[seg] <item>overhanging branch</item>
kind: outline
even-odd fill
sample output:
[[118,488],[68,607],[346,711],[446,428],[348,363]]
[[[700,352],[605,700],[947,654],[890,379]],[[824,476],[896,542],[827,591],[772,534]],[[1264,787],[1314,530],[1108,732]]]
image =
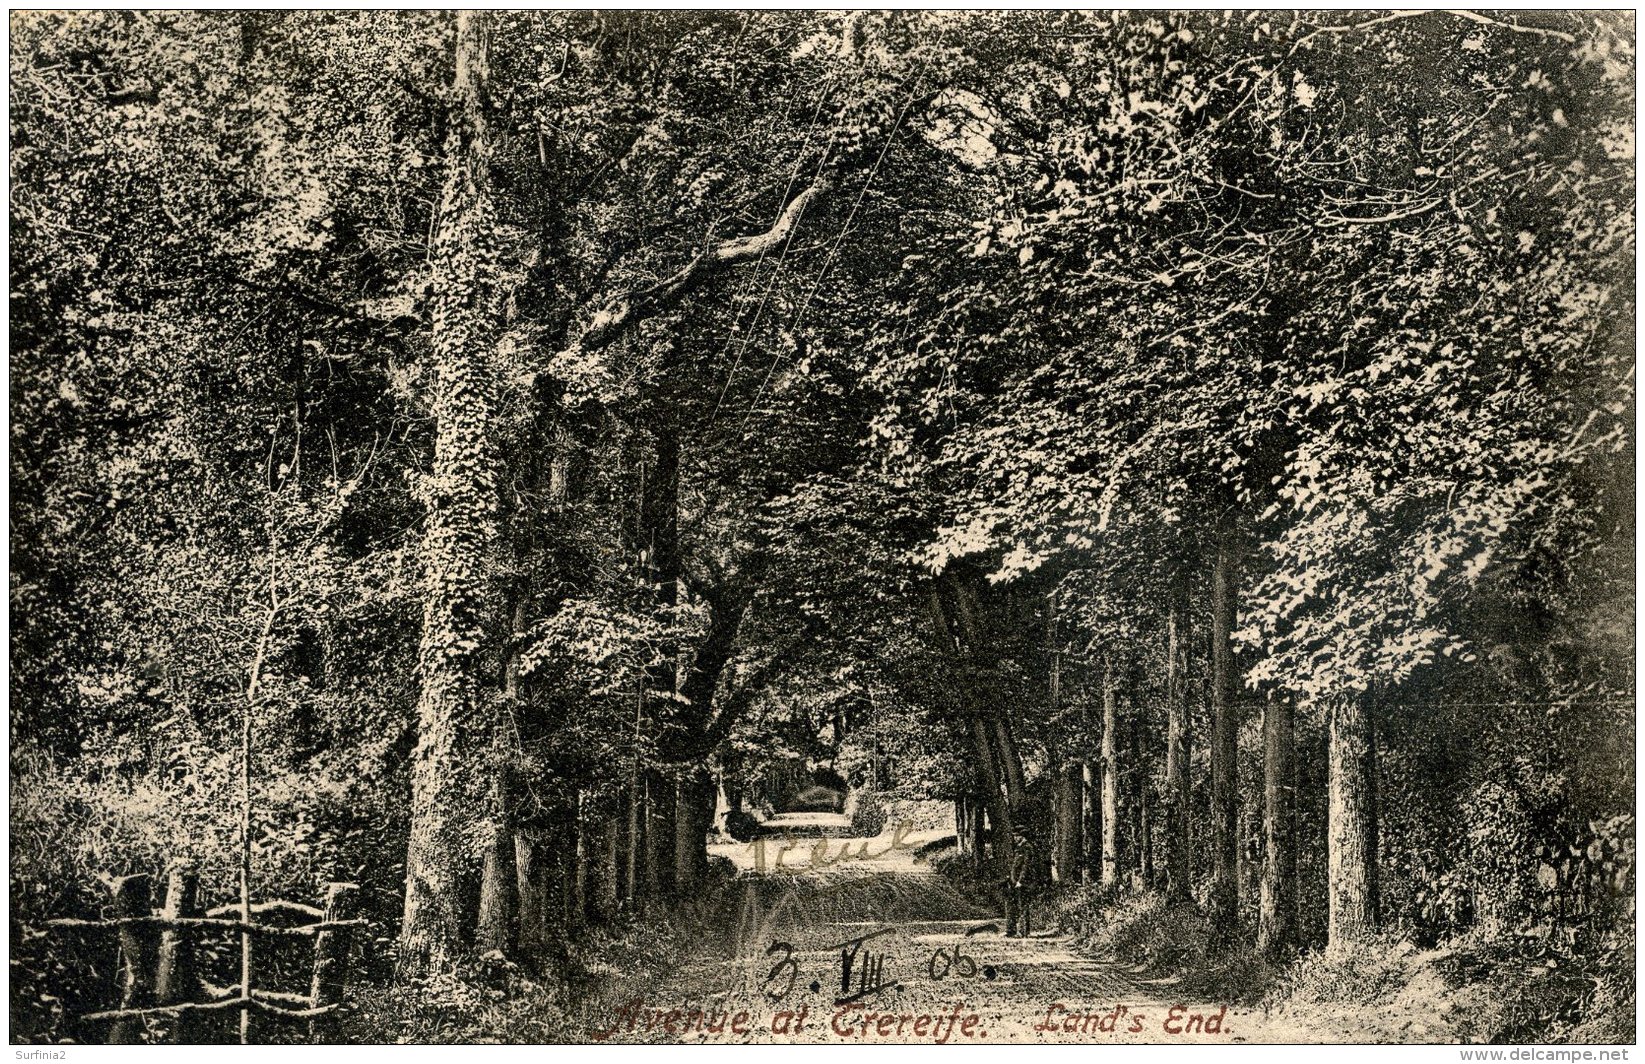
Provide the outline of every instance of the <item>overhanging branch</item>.
[[597,351],[611,344],[636,323],[671,309],[721,270],[759,257],[782,246],[796,230],[806,210],[819,199],[831,193],[837,185],[837,177],[832,167],[821,171],[815,181],[792,199],[767,231],[720,242],[697,256],[670,276],[650,286],[625,293],[610,300],[594,314],[587,328],[574,344],[574,348],[584,352]]

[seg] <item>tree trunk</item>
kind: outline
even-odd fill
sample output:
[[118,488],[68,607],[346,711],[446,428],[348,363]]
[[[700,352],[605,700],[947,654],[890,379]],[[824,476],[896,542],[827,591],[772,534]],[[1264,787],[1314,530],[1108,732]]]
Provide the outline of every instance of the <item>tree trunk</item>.
[[1232,537],[1225,532],[1218,536],[1212,576],[1211,597],[1212,730],[1211,751],[1212,799],[1212,873],[1210,911],[1213,935],[1225,943],[1236,933],[1238,914],[1238,817],[1237,748],[1238,726],[1234,687],[1235,679],[1230,638],[1235,616],[1236,573]]
[[1149,792],[1149,775],[1147,759],[1145,755],[1145,721],[1139,712],[1131,722],[1131,745],[1130,749],[1133,811],[1132,852],[1130,856],[1134,863],[1137,889],[1148,890],[1153,883],[1152,813]]
[[485,660],[488,555],[495,535],[496,493],[491,456],[492,419],[491,334],[495,285],[492,266],[493,220],[487,185],[488,147],[482,101],[487,73],[487,14],[462,11],[457,17],[456,65],[447,148],[448,171],[433,246],[432,409],[435,435],[430,498],[423,543],[424,617],[419,659],[421,678],[418,743],[412,759],[410,825],[407,851],[405,905],[400,939],[399,974],[403,979],[452,968],[463,945],[460,896],[467,808],[459,728],[479,710]]
[[1374,728],[1365,698],[1344,695],[1333,699],[1328,708],[1328,942],[1333,948],[1366,940],[1377,931],[1379,919],[1379,892],[1377,858],[1376,766]]
[[1088,882],[1100,878],[1101,856],[1101,847],[1104,831],[1101,803],[1101,767],[1089,761],[1081,762],[1080,768],[1082,779],[1083,847],[1081,881]]
[[655,898],[670,896],[674,889],[674,863],[676,800],[674,782],[659,771],[647,772],[646,785],[647,822],[645,829],[645,888],[648,895]]
[[587,831],[588,820],[585,814],[585,793],[579,790],[573,807],[574,815],[571,821],[569,835],[562,850],[564,857],[563,871],[565,890],[565,939],[569,940],[582,933],[587,917],[588,905],[587,900],[589,843]]
[[516,883],[514,834],[508,811],[511,797],[505,770],[498,767],[494,788],[494,800],[499,810],[494,821],[483,867],[475,946],[481,952],[499,951],[508,954],[512,936]]
[[998,876],[1003,880],[1009,873],[1013,845],[1011,808],[1002,788],[999,769],[996,765],[987,723],[980,717],[973,716],[972,729],[979,769],[983,777],[985,791],[983,801],[988,814],[993,856]]
[[[136,924],[123,924],[117,929],[118,955],[117,977],[120,1009],[149,1008],[153,1003],[153,977],[158,938],[152,927]],[[152,917],[150,876],[140,873],[117,878],[111,882],[113,916],[123,920],[145,919]],[[140,1044],[145,1027],[142,1017],[116,1020],[110,1028],[109,1040],[110,1044]]]
[[705,769],[692,768],[684,771],[678,780],[675,825],[675,888],[683,896],[688,896],[702,883],[707,871],[706,841],[713,814],[714,788],[712,780]]
[[1167,621],[1167,671],[1166,680],[1168,711],[1167,737],[1165,862],[1167,897],[1173,903],[1186,903],[1192,900],[1192,855],[1190,847],[1191,797],[1190,773],[1191,757],[1191,733],[1187,684],[1187,640],[1183,631],[1185,590],[1180,581],[1174,590]]
[[971,848],[973,863],[980,871],[985,859],[986,833],[985,812],[982,803],[974,798],[967,798],[969,808],[968,821],[971,834]]
[[[1065,884],[1077,883],[1082,879],[1083,812],[1082,777],[1080,763],[1068,760],[1059,767],[1055,781],[1055,823],[1053,863],[1053,873],[1057,882]],[[1061,641],[1059,626],[1059,595],[1054,590],[1046,599],[1047,641],[1049,664],[1048,693],[1053,722],[1063,722],[1061,671],[1062,665]]]
[[619,909],[619,823],[617,813],[611,808],[603,806],[590,812],[588,840],[588,880],[587,887],[588,917],[594,923],[603,925],[613,921]]
[[1117,885],[1119,870],[1119,787],[1120,781],[1117,744],[1118,720],[1113,664],[1110,655],[1105,654],[1102,687],[1103,727],[1101,746],[1102,780],[1101,816],[1102,820],[1101,886],[1109,890]]
[[628,769],[628,783],[623,802],[624,812],[622,898],[630,909],[644,902],[647,890],[645,880],[648,867],[644,856],[646,852],[646,822],[644,788],[645,784],[638,762],[641,726],[643,719],[643,701],[644,681],[642,678],[636,691],[634,744]]
[[1005,716],[996,716],[993,722],[1000,762],[1003,769],[1003,780],[1006,786],[1006,794],[1009,805],[1014,814],[1024,807],[1026,793],[1025,774],[1013,730]]
[[1081,765],[1076,762],[1068,762],[1059,767],[1056,776],[1054,872],[1059,883],[1070,884],[1079,882],[1082,851],[1081,824]]
[[514,814],[510,741],[513,720],[512,713],[519,699],[519,643],[525,633],[527,614],[527,597],[523,590],[517,591],[511,614],[511,640],[505,654],[502,679],[503,694],[492,723],[492,817],[491,836],[484,859],[475,947],[482,952],[509,952],[513,930],[515,881],[513,827]]
[[1258,933],[1259,950],[1275,961],[1295,947],[1297,940],[1297,852],[1295,832],[1295,780],[1294,707],[1287,698],[1271,698],[1264,707],[1264,824],[1266,859],[1263,870]]
[[1249,895],[1249,889],[1252,872],[1251,866],[1250,841],[1252,835],[1251,820],[1251,809],[1241,800],[1238,811],[1236,835],[1236,905],[1243,909],[1245,900]]
[[[958,693],[965,703],[978,770],[983,785],[982,803],[988,815],[992,852],[997,874],[1002,881],[1009,873],[1013,842],[1012,815],[1014,802],[1020,799],[1021,764],[1004,721],[994,721],[995,727],[991,727],[969,674]],[[969,654],[979,643],[980,633],[966,586],[950,573],[945,573],[940,583],[927,588],[927,602],[932,631],[943,653],[961,670],[965,672]],[[954,604],[952,625],[939,588],[948,587]],[[1014,769],[1019,780],[1014,791],[1007,774]],[[995,757],[996,742],[1001,746],[999,762]]]
[[518,904],[518,932],[516,942],[517,952],[524,957],[538,957],[548,946],[550,923],[548,911],[549,879],[546,856],[538,837],[532,833],[520,831],[514,837]]

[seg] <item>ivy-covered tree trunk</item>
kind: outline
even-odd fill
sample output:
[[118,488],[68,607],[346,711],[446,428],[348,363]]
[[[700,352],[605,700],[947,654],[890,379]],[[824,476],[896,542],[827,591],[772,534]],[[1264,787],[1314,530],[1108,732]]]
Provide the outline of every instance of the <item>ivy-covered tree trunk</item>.
[[[996,749],[1011,742],[1009,729],[985,703],[971,656],[982,641],[974,598],[962,579],[950,572],[927,590],[927,606],[933,635],[961,678],[958,694],[964,704],[976,759],[975,763],[982,780],[982,798],[988,819],[988,832],[997,874],[1002,879],[1008,876],[1013,848],[1013,814],[1019,792],[1013,790],[1009,775],[1013,765],[1020,780],[1021,764],[1014,749]],[[945,605],[943,591],[947,592],[949,606]]]
[[1277,959],[1297,943],[1297,853],[1295,827],[1295,777],[1294,708],[1289,698],[1273,697],[1264,706],[1264,819],[1266,858],[1262,879],[1258,931],[1259,949],[1271,959]]
[[1377,859],[1378,832],[1376,802],[1376,765],[1374,730],[1367,702],[1363,697],[1344,695],[1334,698],[1327,707],[1328,749],[1328,943],[1333,947],[1361,942],[1375,933],[1379,922],[1379,889]]
[[1167,898],[1174,903],[1186,903],[1192,899],[1192,854],[1190,846],[1191,800],[1190,767],[1191,747],[1186,655],[1187,641],[1182,630],[1185,622],[1181,584],[1174,592],[1167,620],[1167,738],[1165,867]]
[[1102,780],[1101,815],[1102,822],[1101,886],[1111,888],[1117,884],[1119,872],[1119,794],[1120,776],[1118,760],[1118,720],[1114,673],[1111,657],[1105,654],[1102,683],[1103,731],[1101,745]]
[[495,294],[492,209],[487,186],[488,147],[483,100],[487,75],[488,15],[464,12],[457,16],[456,64],[447,149],[448,172],[432,249],[433,272],[432,403],[435,443],[423,547],[424,613],[419,659],[421,678],[418,742],[411,765],[411,806],[399,972],[404,979],[451,967],[463,947],[459,883],[466,852],[464,827],[468,816],[460,731],[479,712],[484,680],[485,615],[492,601],[486,581],[497,507],[490,442],[493,400],[491,356]]
[[1217,537],[1211,583],[1211,775],[1212,779],[1211,824],[1212,871],[1209,912],[1214,934],[1225,940],[1235,932],[1238,918],[1238,817],[1237,746],[1238,726],[1231,638],[1235,614],[1236,564],[1230,535],[1225,530]]
[[585,814],[586,794],[579,791],[574,807],[575,814],[568,828],[559,871],[562,880],[565,938],[568,943],[581,933],[586,923],[588,906],[587,900],[589,852],[588,820]]

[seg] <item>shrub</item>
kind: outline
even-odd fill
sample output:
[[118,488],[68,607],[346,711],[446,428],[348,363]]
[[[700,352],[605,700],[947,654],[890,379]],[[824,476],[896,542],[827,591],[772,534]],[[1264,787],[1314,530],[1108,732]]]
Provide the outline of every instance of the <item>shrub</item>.
[[738,842],[750,842],[760,834],[761,821],[746,809],[737,809],[729,812],[724,819],[724,832],[732,839]]
[[851,832],[854,837],[866,837],[877,836],[885,829],[887,821],[887,813],[885,805],[878,793],[874,791],[864,791],[859,793],[851,814]]
[[1303,956],[1281,977],[1278,992],[1280,997],[1315,1003],[1343,1006],[1362,1005],[1372,1006],[1388,1003],[1408,983],[1407,960],[1415,951],[1408,943],[1396,943],[1386,939],[1374,939],[1350,946],[1329,949]]
[[1091,941],[1092,945],[1118,959],[1160,970],[1173,970],[1202,965],[1210,954],[1210,924],[1193,905],[1186,904],[1170,905],[1160,893],[1151,891],[1140,894],[1122,896],[1103,908],[1101,923]]

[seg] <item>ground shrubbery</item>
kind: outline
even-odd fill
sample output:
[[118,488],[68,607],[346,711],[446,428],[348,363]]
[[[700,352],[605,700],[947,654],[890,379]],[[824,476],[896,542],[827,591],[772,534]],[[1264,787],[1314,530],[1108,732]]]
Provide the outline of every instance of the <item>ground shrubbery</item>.
[[1160,892],[1120,893],[1084,884],[1057,893],[1052,906],[1060,924],[1093,950],[1126,963],[1138,964],[1154,970],[1177,970],[1202,965],[1211,952],[1209,923],[1193,906],[1168,904]]
[[[154,884],[153,904],[160,905],[167,866],[175,860],[192,861],[200,877],[201,900],[207,907],[236,899],[239,852],[238,772],[232,757],[183,744],[162,768],[146,765],[141,753],[111,742],[99,748],[99,757],[66,762],[26,749],[13,754],[10,802],[11,975],[10,1016],[14,1040],[38,1042],[101,1040],[103,1031],[84,1029],[74,1017],[111,1004],[113,943],[101,933],[44,929],[45,921],[61,917],[96,919],[108,913],[108,878],[146,872]],[[397,916],[403,848],[384,844],[404,815],[392,809],[388,790],[355,765],[316,760],[301,770],[258,779],[252,837],[253,896],[315,903],[327,880],[350,880],[362,884],[364,916],[385,922]],[[260,964],[265,987],[306,990],[308,953],[269,949]],[[221,942],[200,939],[203,972],[220,986],[233,983],[238,946],[225,935]]]
[[1343,1032],[1379,1042],[1629,1042],[1635,1037],[1631,964],[1609,966],[1603,959],[1552,953],[1535,938],[1474,934],[1426,951],[1389,936],[1350,947],[1307,953],[1284,972],[1265,1002],[1275,1011],[1304,1023],[1326,1016],[1341,1018]]
[[1306,951],[1286,965],[1270,965],[1242,939],[1217,948],[1208,922],[1194,905],[1169,905],[1160,892],[1120,892],[1084,885],[1057,891],[1049,901],[1054,920],[1082,947],[1156,977],[1169,976],[1174,992],[1188,998],[1261,1006],[1282,1024],[1353,1040],[1385,1042],[1630,1042],[1635,1038],[1632,924],[1606,938],[1604,949],[1580,953],[1553,947],[1546,935],[1473,932],[1424,950],[1394,932],[1351,947]]

